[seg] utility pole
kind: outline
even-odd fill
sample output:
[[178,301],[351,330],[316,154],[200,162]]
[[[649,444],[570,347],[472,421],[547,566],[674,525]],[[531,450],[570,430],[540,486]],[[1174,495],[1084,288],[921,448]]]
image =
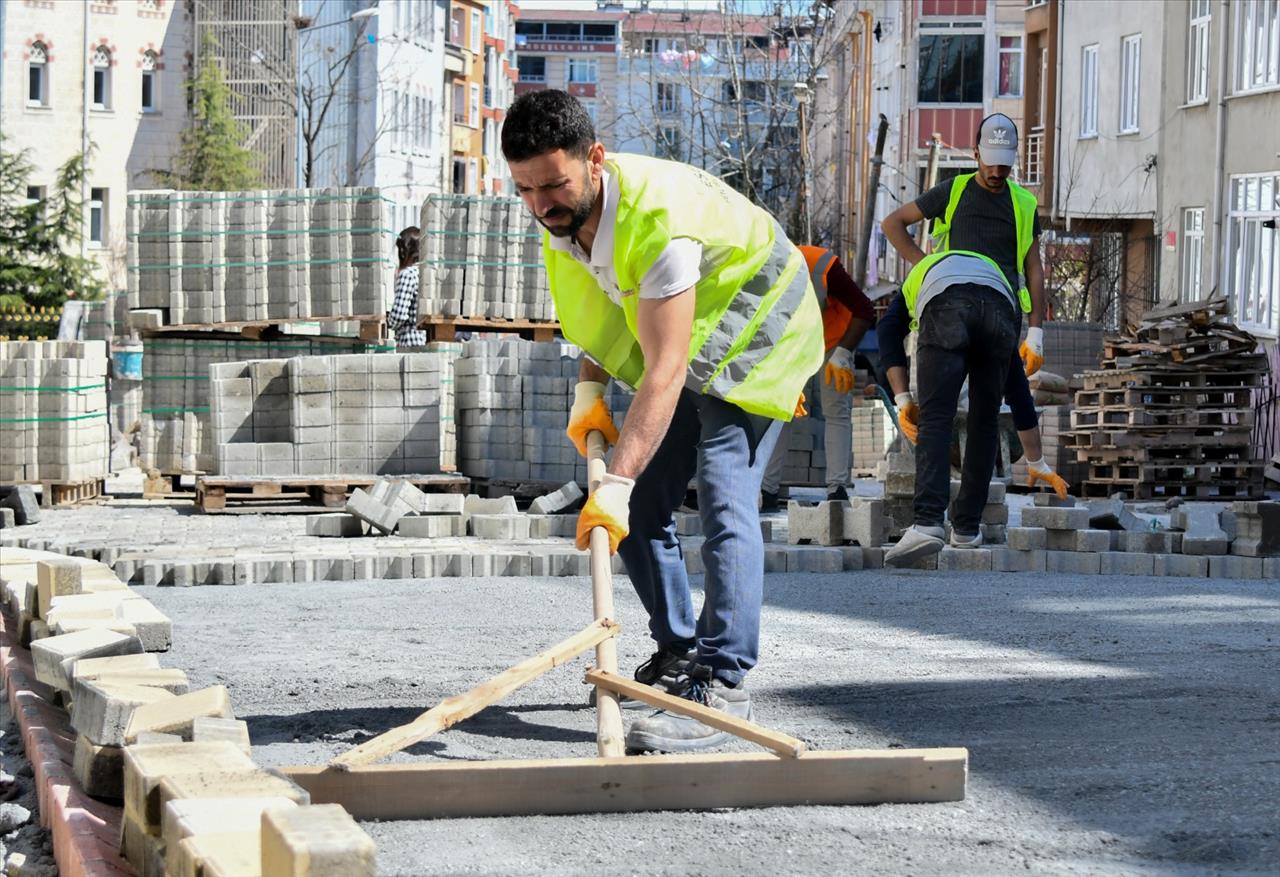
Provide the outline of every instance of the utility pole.
[[877,197],[888,125],[887,117],[881,112],[877,130],[875,150],[870,162],[870,171],[866,194],[866,201],[856,255],[855,270],[855,280],[859,287],[865,288],[867,272],[869,243],[874,225],[875,202]]

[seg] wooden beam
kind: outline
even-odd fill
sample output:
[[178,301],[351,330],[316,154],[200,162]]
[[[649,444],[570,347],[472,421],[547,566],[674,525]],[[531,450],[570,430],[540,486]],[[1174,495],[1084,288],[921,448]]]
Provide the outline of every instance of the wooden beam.
[[807,752],[795,759],[780,759],[769,753],[680,755],[366,766],[340,771],[318,767],[286,768],[283,772],[309,792],[313,803],[339,803],[358,820],[395,820],[565,814],[783,806],[962,801],[966,788],[968,752],[962,748],[932,749]]
[[466,692],[446,699],[411,722],[388,731],[333,759],[330,765],[341,770],[373,763],[418,742],[475,714],[550,670],[574,658],[583,652],[616,635],[621,627],[615,621],[603,620],[593,623],[582,631],[537,655],[509,668],[486,682]]
[[[590,563],[594,617],[598,620],[609,619],[614,616],[612,573],[608,531],[603,527],[594,527],[589,535]],[[625,755],[625,736],[619,700],[613,690],[597,687],[596,695],[598,756],[607,757],[620,757]],[[588,485],[591,492],[596,490],[606,471],[604,457],[607,446],[605,438],[597,429],[587,434],[588,458]],[[598,644],[596,652],[596,664],[601,670],[616,674],[617,668],[616,644],[611,638]]]
[[724,731],[762,746],[782,756],[795,758],[805,751],[806,745],[803,741],[786,734],[771,730],[748,720],[738,718],[716,709],[660,691],[653,687],[597,669],[590,669],[585,676],[587,682],[627,696],[664,710],[693,718],[708,726]]

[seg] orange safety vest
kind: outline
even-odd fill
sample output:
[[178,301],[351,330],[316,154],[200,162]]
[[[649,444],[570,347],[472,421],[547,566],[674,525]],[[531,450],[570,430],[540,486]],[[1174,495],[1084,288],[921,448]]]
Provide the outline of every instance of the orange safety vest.
[[840,302],[828,297],[827,277],[837,258],[833,251],[825,248],[800,244],[799,248],[806,260],[810,273],[812,283],[822,309],[825,349],[829,351],[834,348],[847,331],[853,314]]

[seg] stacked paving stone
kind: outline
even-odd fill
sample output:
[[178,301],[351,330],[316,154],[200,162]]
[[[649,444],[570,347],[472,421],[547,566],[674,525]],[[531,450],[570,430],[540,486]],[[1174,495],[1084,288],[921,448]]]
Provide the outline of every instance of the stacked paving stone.
[[354,340],[300,336],[270,341],[258,341],[236,338],[184,338],[161,336],[144,338],[140,460],[143,468],[168,473],[212,472],[215,466],[215,439],[210,421],[210,367],[215,364],[325,354],[336,354],[369,350],[368,344]]
[[211,367],[211,396],[217,471],[224,475],[430,474],[454,468],[453,448],[446,443],[444,412],[448,410],[447,386],[453,375],[453,356],[447,352],[316,356],[217,364]]
[[107,365],[106,344],[101,341],[43,341],[20,342],[0,341],[0,482],[47,482],[69,484],[104,478],[108,471],[109,431],[106,383]]
[[[860,475],[873,476],[886,456],[895,434],[891,419],[878,399],[860,396],[855,389],[854,406],[851,411],[853,444],[853,470]],[[865,386],[858,382],[857,387]]]
[[430,197],[422,207],[421,218],[419,314],[423,316],[468,317],[547,321],[555,319],[541,257],[541,236],[538,226],[518,198],[444,195]]
[[308,792],[287,778],[258,766],[253,760],[247,723],[234,717],[227,688],[221,684],[192,692],[183,670],[162,668],[156,652],[169,649],[171,625],[149,602],[136,595],[99,562],[14,551],[0,561],[5,602],[18,620],[20,643],[30,649],[35,678],[49,688],[68,711],[70,728],[76,735],[72,775],[82,791],[92,797],[123,804],[120,853],[139,875],[190,874],[335,874],[370,877],[375,874],[375,844],[339,805],[311,806]]
[[[1079,485],[1088,477],[1088,465],[1078,461],[1076,451],[1067,445],[1066,436],[1071,433],[1071,405],[1058,405],[1039,408],[1039,426],[1041,434],[1043,458],[1054,470],[1072,485]],[[1025,456],[1014,463],[1011,469],[1011,484],[1022,486],[1027,484],[1027,462]]]
[[271,192],[207,192],[143,191],[130,193],[127,206],[130,308],[164,310],[167,325],[383,315],[390,300],[393,265],[384,242],[391,231],[390,204],[373,188],[338,188]]
[[[563,342],[533,342],[516,339],[485,339],[465,342],[463,358],[457,361],[455,383],[458,426],[458,467],[468,477],[515,482],[586,482],[586,464],[564,433],[579,372],[579,348]],[[616,423],[621,426],[632,395],[616,382],[610,382],[608,402]]]

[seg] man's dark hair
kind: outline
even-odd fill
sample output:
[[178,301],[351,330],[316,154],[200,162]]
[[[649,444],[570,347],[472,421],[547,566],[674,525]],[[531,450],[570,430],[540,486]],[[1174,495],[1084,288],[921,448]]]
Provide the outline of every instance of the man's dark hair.
[[565,91],[551,89],[526,93],[515,100],[507,111],[501,134],[502,151],[507,161],[523,161],[560,149],[577,158],[585,158],[595,141],[594,127],[590,117],[580,102]]

